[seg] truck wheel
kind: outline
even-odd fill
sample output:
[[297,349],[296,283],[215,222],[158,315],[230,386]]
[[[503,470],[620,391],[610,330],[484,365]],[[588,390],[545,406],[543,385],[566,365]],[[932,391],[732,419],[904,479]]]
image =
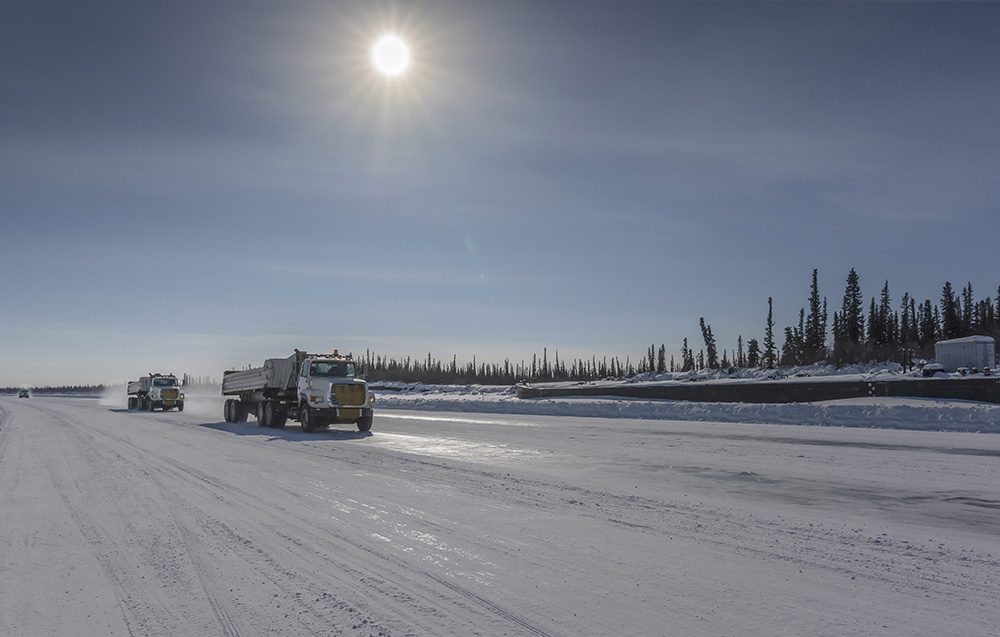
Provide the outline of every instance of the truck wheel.
[[265,412],[265,408],[266,402],[257,403],[256,410],[256,417],[259,427],[269,427]]
[[226,399],[224,406],[224,416],[225,422],[230,423],[234,422],[233,413],[233,407],[234,399]]
[[315,431],[317,423],[315,422],[316,418],[315,416],[310,414],[310,411],[307,405],[303,404],[300,409],[299,420],[303,430],[306,433],[311,433]]
[[275,417],[277,414],[278,408],[273,400],[268,400],[260,407],[264,418],[262,427],[267,427],[270,429],[274,429]]
[[268,419],[269,425],[273,428],[280,429],[284,429],[287,421],[287,412],[276,403],[273,402],[268,404],[271,406],[272,414]]
[[239,400],[236,400],[234,404],[234,421],[238,423],[244,423],[247,421],[249,413],[248,406]]
[[363,432],[367,432],[371,429],[373,421],[373,414],[369,413],[369,414],[360,418],[356,421],[357,426],[359,431]]
[[177,410],[178,412],[182,412],[184,409],[184,404],[185,403],[181,402],[177,404]]
[[137,402],[135,397],[129,397],[128,400],[128,410],[135,410],[137,406]]

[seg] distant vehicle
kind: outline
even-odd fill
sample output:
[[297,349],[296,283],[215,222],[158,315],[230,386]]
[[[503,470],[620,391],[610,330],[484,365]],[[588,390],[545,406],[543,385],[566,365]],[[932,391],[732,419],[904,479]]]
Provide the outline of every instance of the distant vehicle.
[[19,392],[18,397],[21,398],[28,398],[29,396],[29,391],[26,389],[21,389]]
[[225,422],[246,422],[249,413],[254,413],[260,427],[284,428],[288,418],[299,421],[305,433],[334,423],[355,423],[359,431],[367,432],[371,429],[375,397],[369,390],[366,381],[360,378],[358,367],[350,356],[341,356],[336,350],[330,355],[310,354],[296,350],[294,354],[286,358],[273,358],[265,360],[263,366],[244,370],[224,371],[222,383],[222,395],[238,397],[226,400],[224,410]]
[[129,410],[152,411],[159,408],[165,411],[176,408],[179,412],[184,410],[184,395],[181,390],[178,380],[173,374],[151,373],[134,381],[129,382],[127,388]]
[[942,364],[936,363],[925,364],[922,371],[923,376],[928,377],[932,377],[938,373],[945,373],[945,368]]

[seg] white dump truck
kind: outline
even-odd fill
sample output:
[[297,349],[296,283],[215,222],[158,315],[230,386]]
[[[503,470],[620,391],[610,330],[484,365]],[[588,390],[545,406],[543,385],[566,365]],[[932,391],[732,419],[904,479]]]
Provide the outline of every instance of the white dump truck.
[[152,411],[158,408],[164,410],[176,409],[182,412],[184,408],[184,396],[177,378],[172,374],[151,373],[134,381],[130,381],[127,386],[128,402],[128,409],[133,410]]
[[224,371],[222,383],[222,395],[235,397],[225,400],[224,415],[226,422],[245,422],[250,414],[254,414],[260,427],[284,428],[288,419],[297,420],[305,433],[332,424],[355,423],[359,431],[366,432],[371,430],[375,397],[369,390],[366,381],[360,378],[359,367],[350,356],[342,356],[336,350],[330,355],[310,354],[296,349],[294,354],[286,358],[272,358],[265,360],[263,366],[242,370]]

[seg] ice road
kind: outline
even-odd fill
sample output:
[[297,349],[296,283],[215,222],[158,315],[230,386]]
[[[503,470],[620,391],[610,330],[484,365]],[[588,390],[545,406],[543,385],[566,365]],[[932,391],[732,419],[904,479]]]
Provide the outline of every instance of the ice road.
[[595,636],[618,635],[995,635],[1000,582],[1000,435],[777,425],[380,410],[371,434],[341,428],[306,435],[293,422],[283,431],[222,422],[221,400],[190,405],[184,413],[131,413],[94,399],[0,397],[0,635],[374,635]]

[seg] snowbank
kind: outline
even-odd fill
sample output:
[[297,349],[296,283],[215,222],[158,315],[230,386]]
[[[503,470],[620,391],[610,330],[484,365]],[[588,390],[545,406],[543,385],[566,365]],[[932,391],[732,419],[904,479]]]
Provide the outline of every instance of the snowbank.
[[800,425],[1000,433],[1000,405],[956,400],[881,397],[810,403],[774,404],[714,403],[598,397],[517,399],[511,386],[498,387],[474,385],[462,386],[437,386],[417,384],[377,384],[377,409],[393,409],[593,417]]

